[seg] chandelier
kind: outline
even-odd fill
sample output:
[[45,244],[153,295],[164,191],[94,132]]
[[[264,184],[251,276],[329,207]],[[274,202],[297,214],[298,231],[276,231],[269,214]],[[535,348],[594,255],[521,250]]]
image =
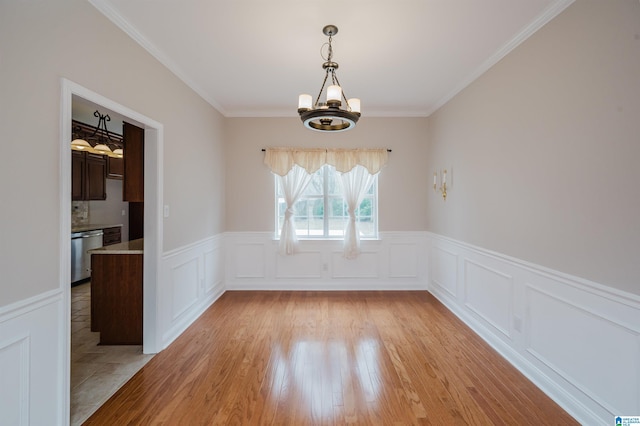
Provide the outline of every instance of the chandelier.
[[[304,94],[299,95],[298,113],[305,126],[310,129],[325,132],[336,132],[348,130],[354,127],[361,115],[360,110],[360,99],[355,98],[347,99],[341,87],[336,74],[339,64],[333,61],[332,38],[339,31],[335,25],[328,25],[323,28],[323,32],[330,40],[322,46],[328,45],[327,56],[321,55],[325,61],[322,66],[325,71],[325,75],[319,94],[312,105],[312,95]],[[331,82],[326,91],[326,102],[321,102],[320,99],[324,91],[329,76],[331,76]],[[345,108],[341,108],[343,98],[345,102]]]
[[[106,122],[111,120],[110,116],[102,114],[97,109],[93,115],[99,119],[98,124],[92,134],[86,138],[97,142],[95,146],[93,146],[84,139],[80,138],[74,139],[71,143],[71,148],[74,150],[85,150],[85,151],[117,158],[123,158],[123,149],[116,142],[111,139],[109,130],[107,128]],[[112,150],[109,145],[115,146],[116,149]]]

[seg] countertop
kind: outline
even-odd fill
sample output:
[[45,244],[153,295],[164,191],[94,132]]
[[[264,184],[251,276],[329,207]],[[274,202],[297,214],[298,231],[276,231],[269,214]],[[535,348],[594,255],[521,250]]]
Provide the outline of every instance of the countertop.
[[117,227],[121,227],[124,225],[120,224],[87,224],[83,225],[78,225],[74,226],[72,225],[71,231],[72,233],[81,232],[93,231],[94,230],[110,228]]
[[135,240],[124,242],[107,246],[104,246],[100,248],[89,250],[88,253],[93,254],[143,254],[144,242],[143,238]]

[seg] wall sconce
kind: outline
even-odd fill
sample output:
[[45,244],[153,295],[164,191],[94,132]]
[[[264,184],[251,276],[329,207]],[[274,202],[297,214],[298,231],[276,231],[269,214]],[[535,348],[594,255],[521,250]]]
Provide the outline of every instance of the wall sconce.
[[441,172],[439,171],[434,172],[433,177],[433,186],[434,192],[440,191],[442,195],[444,201],[446,201],[447,193],[447,171],[446,169]]

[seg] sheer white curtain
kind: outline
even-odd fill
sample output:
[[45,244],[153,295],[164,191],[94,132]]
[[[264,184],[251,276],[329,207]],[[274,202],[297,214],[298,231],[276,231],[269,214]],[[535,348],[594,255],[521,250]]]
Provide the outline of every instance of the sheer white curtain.
[[344,258],[351,259],[357,258],[360,252],[360,238],[356,220],[356,210],[362,201],[364,196],[370,188],[375,178],[364,166],[357,165],[349,171],[341,173],[341,181],[343,196],[347,205],[348,219],[345,230],[344,243]]
[[293,254],[297,251],[298,241],[294,222],[293,221],[294,212],[293,207],[311,180],[312,176],[303,168],[294,164],[290,171],[284,176],[276,175],[286,202],[286,209],[284,217],[284,221],[280,235],[279,248],[280,254],[285,255]]
[[287,206],[280,237],[279,250],[281,254],[292,254],[296,252],[297,244],[297,236],[293,219],[294,214],[293,207],[311,180],[311,176],[325,164],[333,165],[340,174],[345,198],[348,206],[349,219],[345,233],[345,247],[344,256],[350,259],[357,257],[359,253],[359,235],[355,216],[355,212],[373,182],[374,177],[387,162],[388,156],[386,149],[334,149],[276,147],[265,149],[265,157],[264,162],[278,178]]
[[311,180],[312,176],[326,161],[326,149],[305,149],[276,147],[266,149],[264,162],[276,176],[285,199],[287,207],[285,213],[284,220],[280,235],[279,248],[280,254],[285,255],[293,254],[297,251],[298,241],[295,226],[293,219],[294,213],[293,207]]

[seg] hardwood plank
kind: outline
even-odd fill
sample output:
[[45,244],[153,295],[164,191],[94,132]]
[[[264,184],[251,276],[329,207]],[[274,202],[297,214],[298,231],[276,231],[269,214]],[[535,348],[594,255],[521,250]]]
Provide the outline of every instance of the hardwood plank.
[[262,425],[290,424],[471,425],[510,424],[527,425],[578,424],[427,292],[259,292],[227,292],[169,347],[156,356],[87,421],[87,425],[122,424],[239,424]]

